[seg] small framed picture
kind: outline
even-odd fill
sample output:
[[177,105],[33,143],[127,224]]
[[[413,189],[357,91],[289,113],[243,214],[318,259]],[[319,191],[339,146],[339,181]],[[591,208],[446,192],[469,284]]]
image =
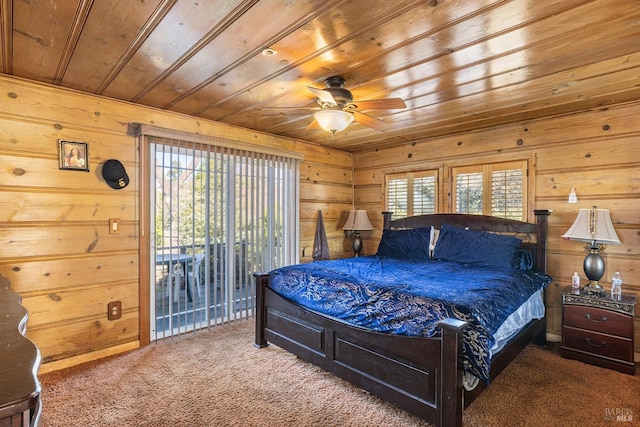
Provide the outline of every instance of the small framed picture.
[[89,172],[89,159],[88,144],[83,142],[78,142],[63,140],[59,140],[59,145],[60,169],[69,170],[76,170]]

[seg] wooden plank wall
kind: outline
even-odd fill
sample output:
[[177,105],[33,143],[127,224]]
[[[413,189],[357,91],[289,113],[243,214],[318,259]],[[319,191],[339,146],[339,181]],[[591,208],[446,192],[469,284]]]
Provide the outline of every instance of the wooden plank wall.
[[[311,260],[318,209],[322,209],[332,257],[350,256],[350,242],[344,238],[341,228],[351,207],[355,185],[355,207],[367,209],[378,230],[364,241],[364,253],[374,253],[380,236],[384,173],[437,167],[447,164],[528,156],[535,160],[534,201],[535,209],[551,209],[549,271],[555,280],[547,293],[550,335],[560,337],[559,288],[568,284],[573,271],[581,272],[584,255],[580,243],[564,241],[559,236],[567,230],[580,207],[598,206],[609,209],[622,245],[608,247],[605,258],[607,287],[614,270],[622,271],[625,291],[640,294],[640,190],[640,104],[627,104],[606,109],[424,141],[395,148],[352,155],[348,153],[175,114],[7,77],[0,75],[0,201],[0,271],[12,280],[13,288],[21,294],[30,314],[28,335],[41,349],[44,362],[62,361],[71,364],[137,347],[139,335],[139,272],[139,204],[138,151],[133,138],[127,135],[127,123],[136,122],[298,151],[306,157],[301,166],[300,242],[302,262]],[[58,170],[58,138],[90,143],[90,172]],[[122,160],[132,180],[128,188],[113,191],[100,177],[101,164],[110,157]],[[123,302],[123,318],[118,321],[107,321],[107,303],[115,299]],[[121,218],[121,234],[108,234],[108,219]],[[579,203],[573,206],[566,202],[572,185],[576,187]],[[636,314],[636,354],[640,345],[640,323]],[[445,207],[447,199],[443,194],[440,203]]]
[[[149,285],[140,281],[139,238],[139,197],[145,197],[140,188],[138,151],[135,138],[127,134],[128,123],[137,122],[300,152],[306,157],[301,166],[301,259],[310,260],[318,208],[322,209],[329,237],[332,257],[344,256],[346,250],[339,227],[352,203],[352,156],[348,153],[185,116],[8,77],[0,76],[0,272],[11,280],[13,289],[20,293],[30,314],[27,335],[41,350],[44,364],[41,372],[139,347],[139,332],[140,288]],[[87,142],[89,146],[90,172],[59,170],[58,139]],[[101,174],[101,163],[114,157],[124,164],[131,181],[126,189],[114,190],[105,184]],[[107,303],[121,300],[123,314],[121,320],[107,320]],[[108,218],[120,218],[120,234],[109,234]]]
[[325,230],[329,245],[331,258],[339,258],[352,256],[353,251],[342,230],[353,201],[353,181],[352,154],[319,146],[310,146],[305,153],[305,160],[300,169],[300,236],[301,262],[307,262],[312,261],[314,239],[319,209],[322,211]]
[[[608,245],[604,256],[606,268],[604,279],[606,289],[610,290],[610,278],[615,271],[621,271],[623,278],[623,292],[636,294],[640,302],[640,173],[640,103],[633,103],[603,109],[456,135],[451,137],[427,140],[395,148],[359,153],[354,156],[355,203],[358,208],[367,209],[378,231],[364,242],[364,253],[374,253],[379,241],[382,219],[380,213],[384,208],[384,174],[394,172],[438,168],[443,172],[449,165],[529,157],[535,161],[531,171],[533,177],[533,209],[552,209],[553,213],[550,217],[548,270],[554,281],[546,293],[546,302],[548,309],[548,331],[550,339],[560,340],[561,334],[561,304],[560,289],[570,284],[571,274],[576,270],[586,282],[582,265],[585,255],[582,243],[562,240],[561,235],[570,227],[576,216],[579,208],[589,208],[594,205],[610,210],[613,223],[622,245]],[[448,178],[441,175],[441,185],[445,190],[440,194],[439,205],[441,209],[449,209]],[[640,359],[640,309],[636,309],[635,323],[635,346],[636,360]],[[574,186],[580,203],[568,204],[568,196]]]

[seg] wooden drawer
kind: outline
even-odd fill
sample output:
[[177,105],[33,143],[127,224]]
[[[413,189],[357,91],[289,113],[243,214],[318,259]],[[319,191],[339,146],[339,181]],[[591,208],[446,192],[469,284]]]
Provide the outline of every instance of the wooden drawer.
[[575,328],[564,325],[563,330],[562,345],[569,349],[573,349],[589,353],[595,355],[626,361],[633,361],[633,352],[632,339]]
[[631,316],[609,310],[594,307],[579,305],[564,305],[564,325],[619,336],[629,338],[633,337],[633,317]]

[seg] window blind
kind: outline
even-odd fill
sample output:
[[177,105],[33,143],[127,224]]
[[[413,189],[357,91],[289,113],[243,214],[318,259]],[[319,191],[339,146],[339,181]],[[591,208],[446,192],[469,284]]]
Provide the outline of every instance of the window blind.
[[387,209],[392,212],[392,219],[402,218],[402,217],[425,214],[431,214],[436,212],[437,200],[437,175],[436,171],[421,171],[419,172],[414,172],[395,174],[390,174],[386,176],[386,189]]
[[153,340],[252,316],[255,310],[255,282],[252,275],[254,271],[263,271],[298,262],[299,208],[299,158],[278,151],[260,152],[215,143],[215,138],[200,142],[186,140],[190,135],[180,134],[156,135],[139,135],[149,148],[150,213],[152,281],[155,285],[151,303],[151,335]]
[[452,172],[454,187],[454,208],[457,213],[492,215],[517,220],[526,220],[527,180],[527,161],[522,159],[517,161],[469,166],[456,167],[452,168]]
[[474,173],[461,173],[456,175],[456,213],[473,214],[483,214],[483,176],[482,172],[476,172]]

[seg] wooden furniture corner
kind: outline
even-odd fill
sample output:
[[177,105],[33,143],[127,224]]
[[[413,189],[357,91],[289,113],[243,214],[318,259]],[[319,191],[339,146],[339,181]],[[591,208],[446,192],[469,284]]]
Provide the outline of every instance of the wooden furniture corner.
[[27,426],[37,426],[41,414],[40,385],[36,375],[40,364],[40,353],[37,347],[29,340],[25,336],[28,315],[27,311],[21,304],[21,296],[10,289],[10,281],[0,274],[0,311],[2,315],[0,323],[0,427]]

